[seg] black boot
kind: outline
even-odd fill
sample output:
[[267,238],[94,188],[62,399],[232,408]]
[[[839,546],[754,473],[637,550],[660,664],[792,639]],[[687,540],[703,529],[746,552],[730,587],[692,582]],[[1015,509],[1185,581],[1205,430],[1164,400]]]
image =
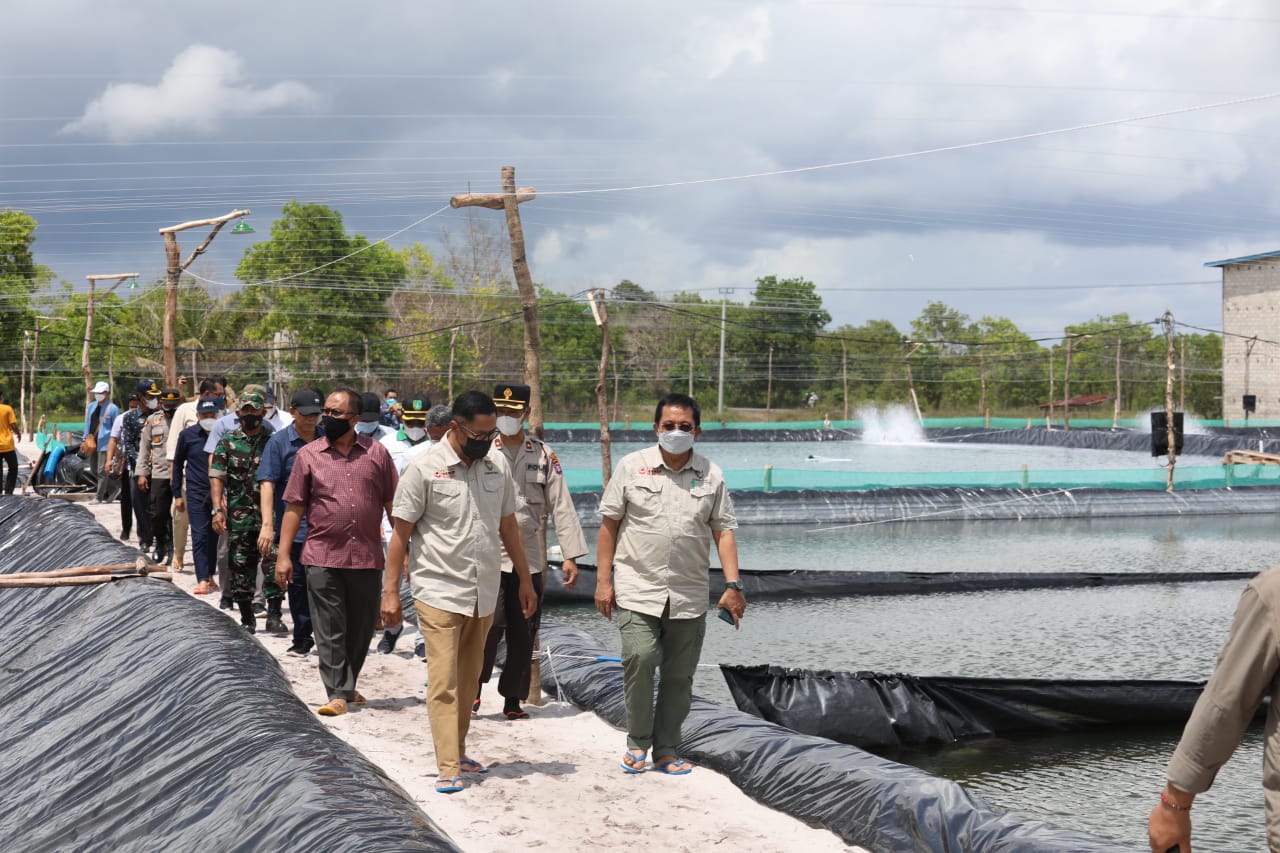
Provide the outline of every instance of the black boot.
[[241,622],[242,626],[248,633],[252,634],[256,632],[256,616],[253,611],[252,601],[237,602],[241,617]]
[[288,635],[289,630],[282,619],[282,601],[279,597],[267,600],[267,618],[265,628],[267,633],[278,636],[283,636]]

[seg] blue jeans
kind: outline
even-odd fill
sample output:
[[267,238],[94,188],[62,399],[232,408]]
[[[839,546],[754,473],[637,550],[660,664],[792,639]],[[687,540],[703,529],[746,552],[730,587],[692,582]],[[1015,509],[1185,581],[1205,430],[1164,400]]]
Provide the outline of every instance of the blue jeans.
[[197,580],[203,582],[212,579],[216,567],[218,538],[212,528],[211,501],[209,495],[196,493],[185,493],[194,565]]

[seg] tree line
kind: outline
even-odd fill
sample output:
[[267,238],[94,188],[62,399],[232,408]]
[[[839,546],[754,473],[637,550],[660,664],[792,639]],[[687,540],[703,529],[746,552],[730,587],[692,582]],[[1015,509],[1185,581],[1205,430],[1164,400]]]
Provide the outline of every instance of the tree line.
[[[1131,412],[1163,405],[1166,343],[1157,323],[1116,314],[1069,325],[1052,340],[1034,340],[1004,317],[971,318],[941,302],[930,302],[905,331],[884,319],[834,327],[815,284],[807,279],[766,276],[756,280],[746,301],[681,292],[669,297],[626,279],[606,289],[613,348],[607,392],[614,409],[647,404],[667,390],[690,391],[713,413],[720,391],[722,337],[725,409],[793,409],[816,397],[815,417],[841,418],[867,403],[908,403],[913,391],[925,415],[1033,414],[1046,402],[1069,396],[1120,394],[1123,408]],[[179,369],[189,376],[224,375],[244,381],[273,381],[286,388],[307,384],[425,392],[436,399],[523,376],[522,317],[505,238],[494,226],[471,216],[443,236],[435,252],[418,242],[398,249],[346,232],[340,213],[324,204],[286,203],[268,238],[247,248],[235,271],[240,288],[212,287],[188,275],[180,285],[176,335]],[[85,395],[79,367],[89,296],[33,262],[34,219],[16,210],[0,212],[0,381],[15,401],[25,356],[33,365],[37,410],[78,411]],[[538,286],[544,404],[549,420],[593,419],[601,338],[583,294],[564,294]],[[95,376],[114,376],[117,386],[162,374],[161,332],[166,284],[159,280],[97,296],[90,357]],[[1221,336],[1197,333],[1177,335],[1178,389],[1188,411],[1205,418],[1221,417]],[[33,352],[32,332],[39,328],[39,352]]]

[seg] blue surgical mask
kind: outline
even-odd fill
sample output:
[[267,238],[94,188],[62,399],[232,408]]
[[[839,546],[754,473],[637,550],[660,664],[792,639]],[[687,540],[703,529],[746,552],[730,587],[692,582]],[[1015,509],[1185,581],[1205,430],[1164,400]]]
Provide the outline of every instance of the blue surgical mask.
[[376,422],[360,422],[355,425],[355,429],[358,434],[365,435],[371,435],[375,433],[380,425]]

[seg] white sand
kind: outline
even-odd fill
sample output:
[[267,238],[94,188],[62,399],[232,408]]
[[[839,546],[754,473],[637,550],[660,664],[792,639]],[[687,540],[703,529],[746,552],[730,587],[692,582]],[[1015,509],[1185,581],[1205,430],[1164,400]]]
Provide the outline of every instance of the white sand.
[[[425,664],[412,656],[411,643],[402,638],[394,655],[369,654],[359,685],[370,704],[339,718],[320,718],[332,732],[362,752],[409,793],[464,851],[510,851],[526,847],[570,852],[633,846],[672,851],[739,850],[802,851],[809,853],[851,849],[829,831],[817,829],[753,801],[723,776],[702,767],[681,778],[653,773],[626,775],[618,767],[626,736],[598,717],[564,702],[529,708],[533,719],[511,723],[501,717],[495,678],[482,695],[482,712],[474,718],[468,741],[468,755],[490,766],[487,776],[469,775],[465,791],[447,796],[434,792],[435,764],[424,700]],[[301,659],[285,655],[291,639],[260,633],[254,637],[280,662],[298,698],[313,708],[326,701],[314,654]],[[82,504],[116,537],[121,532],[119,505]],[[176,586],[189,592],[196,586],[188,548],[185,572],[175,576]],[[35,447],[26,442],[19,451],[29,459],[39,458]],[[196,597],[216,609],[220,595]]]

